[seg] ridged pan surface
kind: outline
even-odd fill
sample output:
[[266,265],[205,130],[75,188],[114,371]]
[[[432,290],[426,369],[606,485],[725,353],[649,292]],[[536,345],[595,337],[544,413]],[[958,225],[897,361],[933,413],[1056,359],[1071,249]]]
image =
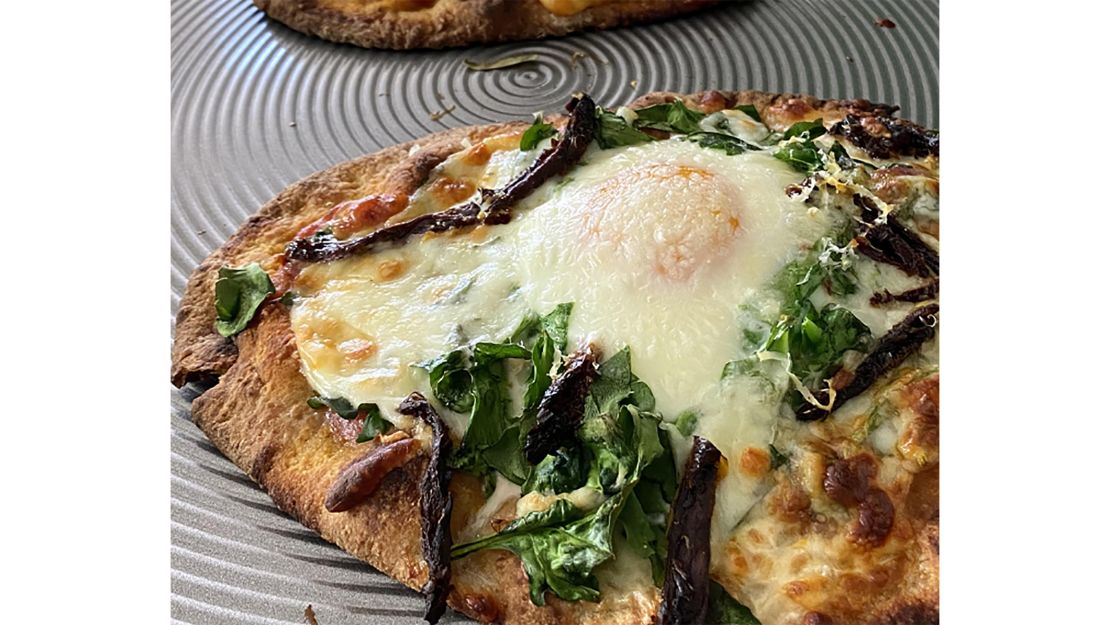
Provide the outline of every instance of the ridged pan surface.
[[[617,105],[653,90],[758,89],[833,97],[861,97],[902,106],[902,116],[933,128],[938,125],[938,3],[924,0],[762,0],[735,2],[684,19],[554,39],[439,51],[374,51],[316,40],[268,19],[247,0],[173,0],[172,5],[172,196],[171,321],[190,272],[237,229],[241,222],[290,183],[335,163],[447,128],[530,117],[534,111],[557,111],[573,91],[586,91],[602,104]],[[327,543],[279,511],[255,485],[213,447],[189,420],[189,402],[196,390],[171,391],[171,615],[174,623],[221,625],[303,624],[308,604],[321,625],[405,625],[421,623],[422,598]],[[463,60],[485,61],[522,53],[538,54],[536,62],[496,71],[468,71]],[[442,622],[465,623],[469,620],[451,613]]]

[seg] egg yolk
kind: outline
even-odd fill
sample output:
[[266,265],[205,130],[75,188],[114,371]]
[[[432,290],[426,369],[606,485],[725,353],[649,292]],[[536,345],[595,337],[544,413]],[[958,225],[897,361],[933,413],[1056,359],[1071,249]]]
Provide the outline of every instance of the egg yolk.
[[701,167],[667,163],[651,163],[626,170],[600,184],[571,209],[582,244],[590,247],[601,256],[612,255],[628,270],[640,273],[647,272],[657,278],[674,282],[686,281],[728,255],[741,230],[742,196],[734,184]]

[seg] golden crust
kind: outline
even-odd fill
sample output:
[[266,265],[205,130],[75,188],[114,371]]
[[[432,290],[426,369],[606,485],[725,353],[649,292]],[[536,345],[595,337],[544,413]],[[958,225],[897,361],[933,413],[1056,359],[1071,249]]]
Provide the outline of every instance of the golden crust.
[[[320,412],[308,408],[304,399],[313,393],[301,372],[287,312],[279,303],[265,304],[255,322],[233,340],[222,338],[214,330],[213,286],[219,266],[258,262],[272,272],[286,244],[302,228],[318,219],[337,203],[376,193],[409,193],[424,182],[432,166],[470,142],[524,127],[518,123],[450,130],[337,165],[290,186],[245,223],[224,246],[210,255],[191,276],[179,311],[172,360],[172,379],[177,386],[191,380],[219,380],[193,402],[193,419],[218,448],[265,489],[279,507],[328,540],[413,589],[421,586],[427,574],[420,550],[419,482],[426,461],[423,456],[389,475],[368,502],[342,513],[327,513],[324,498],[339,471],[377,441],[355,446],[327,426]],[[454,562],[450,606],[480,621],[525,625],[573,623],[635,625],[652,623],[659,596],[653,588],[641,593],[604,592],[601,603],[567,603],[551,598],[547,607],[535,607],[528,598],[528,583],[518,559],[507,552],[488,551]],[[895,496],[899,511],[914,510],[901,516],[908,560],[896,570],[882,569],[901,578],[894,590],[887,586],[862,623],[937,623],[938,605],[938,515],[936,511],[935,464],[929,464]],[[838,119],[848,113],[890,114],[894,109],[860,100],[826,100],[753,91],[725,92],[710,91],[685,96],[671,93],[649,94],[633,104],[639,106],[681,97],[690,106],[708,110],[752,102],[769,125],[779,130],[800,119]],[[457,502],[452,524],[457,529],[483,500],[477,481],[458,474],[451,484]],[[905,420],[915,442],[927,441],[932,414]],[[911,406],[928,408],[928,386],[905,396]]]
[[674,0],[668,3],[649,0],[619,0],[567,16],[555,15],[543,7],[538,0],[440,0],[425,8],[418,8],[422,3],[413,3],[415,10],[390,9],[387,3],[358,0],[254,0],[255,4],[273,18],[299,31],[329,40],[372,48],[402,49],[435,48],[556,36],[586,29],[601,29],[661,19],[689,12],[718,3],[720,0]]

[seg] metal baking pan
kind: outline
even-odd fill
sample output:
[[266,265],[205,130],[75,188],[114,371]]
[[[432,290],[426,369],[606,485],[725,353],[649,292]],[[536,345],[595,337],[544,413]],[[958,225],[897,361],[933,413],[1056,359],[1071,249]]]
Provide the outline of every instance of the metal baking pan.
[[[757,89],[832,97],[860,97],[902,106],[902,116],[932,128],[938,125],[938,5],[937,1],[857,0],[762,0],[735,2],[684,19],[553,39],[439,51],[374,51],[317,40],[269,20],[247,0],[173,0],[172,5],[172,197],[171,321],[190,272],[252,213],[292,182],[338,162],[447,128],[530,117],[534,111],[557,111],[573,91],[587,91],[600,103],[617,106],[652,90]],[[195,390],[171,391],[171,516],[172,620],[176,623],[234,625],[301,624],[310,603],[320,625],[405,625],[421,623],[423,599],[326,542],[279,511],[257,487],[209,443],[189,420],[189,401]],[[462,60],[489,60],[520,53],[537,53],[538,61],[498,71],[469,72]],[[450,613],[442,623],[468,623],[466,618]]]

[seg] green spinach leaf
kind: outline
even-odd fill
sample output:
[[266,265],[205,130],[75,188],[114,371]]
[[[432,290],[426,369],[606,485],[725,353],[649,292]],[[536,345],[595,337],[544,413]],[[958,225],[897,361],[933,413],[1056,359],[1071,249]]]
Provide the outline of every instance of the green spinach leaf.
[[789,140],[796,137],[806,140],[812,140],[824,135],[827,131],[824,126],[822,118],[811,121],[803,121],[797,122],[792,125],[783,133],[783,140]]
[[589,467],[584,452],[579,445],[557,450],[556,453],[547,456],[533,469],[522,487],[522,493],[537,492],[548,492],[556,494],[570,492],[585,485]]
[[428,372],[430,384],[434,397],[441,403],[452,411],[462,413],[470,412],[474,402],[474,398],[472,388],[473,380],[469,370],[470,366],[466,352],[460,349],[449,352],[438,358],[416,364],[416,366]]
[[597,111],[598,127],[594,137],[600,148],[605,149],[636,144],[653,141],[653,138],[630,125],[623,117],[599,107]]
[[[640,408],[639,402],[654,406],[654,398],[649,388],[632,374],[630,354],[626,348],[603,363],[587,397],[587,414],[579,431],[580,443],[551,455],[534,468],[522,490],[561,493],[588,486],[606,497],[594,511],[577,510],[567,499],[559,498],[550,509],[525,515],[497,534],[452,549],[455,558],[486,548],[506,549],[520,556],[528,576],[532,602],[543,606],[548,590],[563,600],[599,600],[599,591],[593,568],[613,557],[613,533],[619,527],[634,550],[650,560],[661,576],[665,552],[665,517],[678,482],[671,451],[657,416]],[[540,327],[539,320],[529,325]]]
[[[549,373],[555,362],[557,348],[565,350],[571,305],[565,302],[543,316],[532,314],[524,318],[508,341],[501,343],[480,342],[417,365],[428,372],[433,394],[438,401],[455,412],[469,413],[468,425],[461,444],[451,458],[451,467],[486,478],[487,491],[495,482],[497,477],[490,472],[494,470],[518,485],[527,480],[531,470],[521,455],[521,441],[531,426],[535,408],[551,381]],[[526,389],[524,414],[512,414],[511,386],[505,362],[510,359],[527,360],[531,368]]]
[[754,150],[758,151],[760,148],[731,135],[721,133],[709,132],[696,132],[688,135],[687,139],[695,142],[702,147],[720,150],[731,156]]
[[[803,121],[795,123],[783,133],[782,140],[787,141],[773,156],[791,165],[795,170],[805,173],[811,173],[823,167],[824,163],[823,151],[812,141],[827,133],[822,120],[818,119],[813,121]],[[790,141],[796,138],[800,141]]]
[[230,337],[239,333],[248,325],[265,299],[276,291],[269,277],[257,262],[240,268],[220,267],[215,285],[216,330],[221,336]]
[[681,100],[675,100],[668,103],[663,103],[636,110],[637,118],[633,124],[638,128],[650,128],[670,132],[685,134],[696,132],[700,130],[699,122],[706,117],[704,113],[687,108]]
[[[655,443],[640,438],[631,472],[622,482],[623,488],[607,499],[594,511],[580,518],[575,517],[580,513],[568,500],[560,499],[548,510],[529,514],[508,526],[498,534],[452,548],[452,558],[459,558],[480,549],[507,549],[521,557],[529,581],[531,599],[535,605],[545,605],[545,592],[550,591],[563,600],[572,601],[584,600],[597,601],[600,597],[597,581],[593,574],[594,568],[613,557],[612,536],[618,518],[626,502],[632,494],[643,468],[663,452],[658,442],[658,430],[653,426],[649,432]],[[641,435],[646,431],[637,427],[636,434]]]
[[346,420],[352,420],[362,414],[366,414],[366,419],[362,429],[356,439],[358,443],[369,441],[380,433],[388,431],[393,425],[383,417],[377,403],[362,403],[355,407],[349,401],[343,398],[325,398],[318,396],[314,396],[307,399],[307,404],[314,409],[330,408],[339,416]]
[[754,120],[760,123],[764,123],[758,111],[754,105],[750,104],[740,104],[733,108],[743,112]]
[[774,157],[788,164],[797,171],[804,173],[811,173],[822,168],[823,162],[820,149],[811,141],[787,143],[774,153]]
[[529,151],[535,148],[543,141],[548,138],[555,136],[557,133],[553,126],[543,121],[542,115],[536,113],[533,119],[532,125],[523,133],[519,147],[521,151]]
[[[774,352],[788,356],[789,371],[809,389],[817,388],[839,367],[845,353],[850,350],[866,351],[872,340],[869,328],[848,309],[833,303],[817,308],[810,297],[823,285],[831,295],[842,296],[856,292],[854,271],[847,251],[851,235],[850,224],[839,232],[818,242],[813,253],[806,258],[788,265],[776,279],[776,285],[783,293],[783,304],[778,321],[772,325],[766,339],[753,356],[728,363],[722,373],[723,377],[739,374],[757,376],[761,374],[758,356],[759,352]],[[795,390],[788,394],[789,403],[796,408],[804,401],[801,393]]]
[[683,436],[687,437],[691,436],[697,426],[699,415],[697,411],[693,410],[685,410],[676,417],[675,422],[675,427]]

